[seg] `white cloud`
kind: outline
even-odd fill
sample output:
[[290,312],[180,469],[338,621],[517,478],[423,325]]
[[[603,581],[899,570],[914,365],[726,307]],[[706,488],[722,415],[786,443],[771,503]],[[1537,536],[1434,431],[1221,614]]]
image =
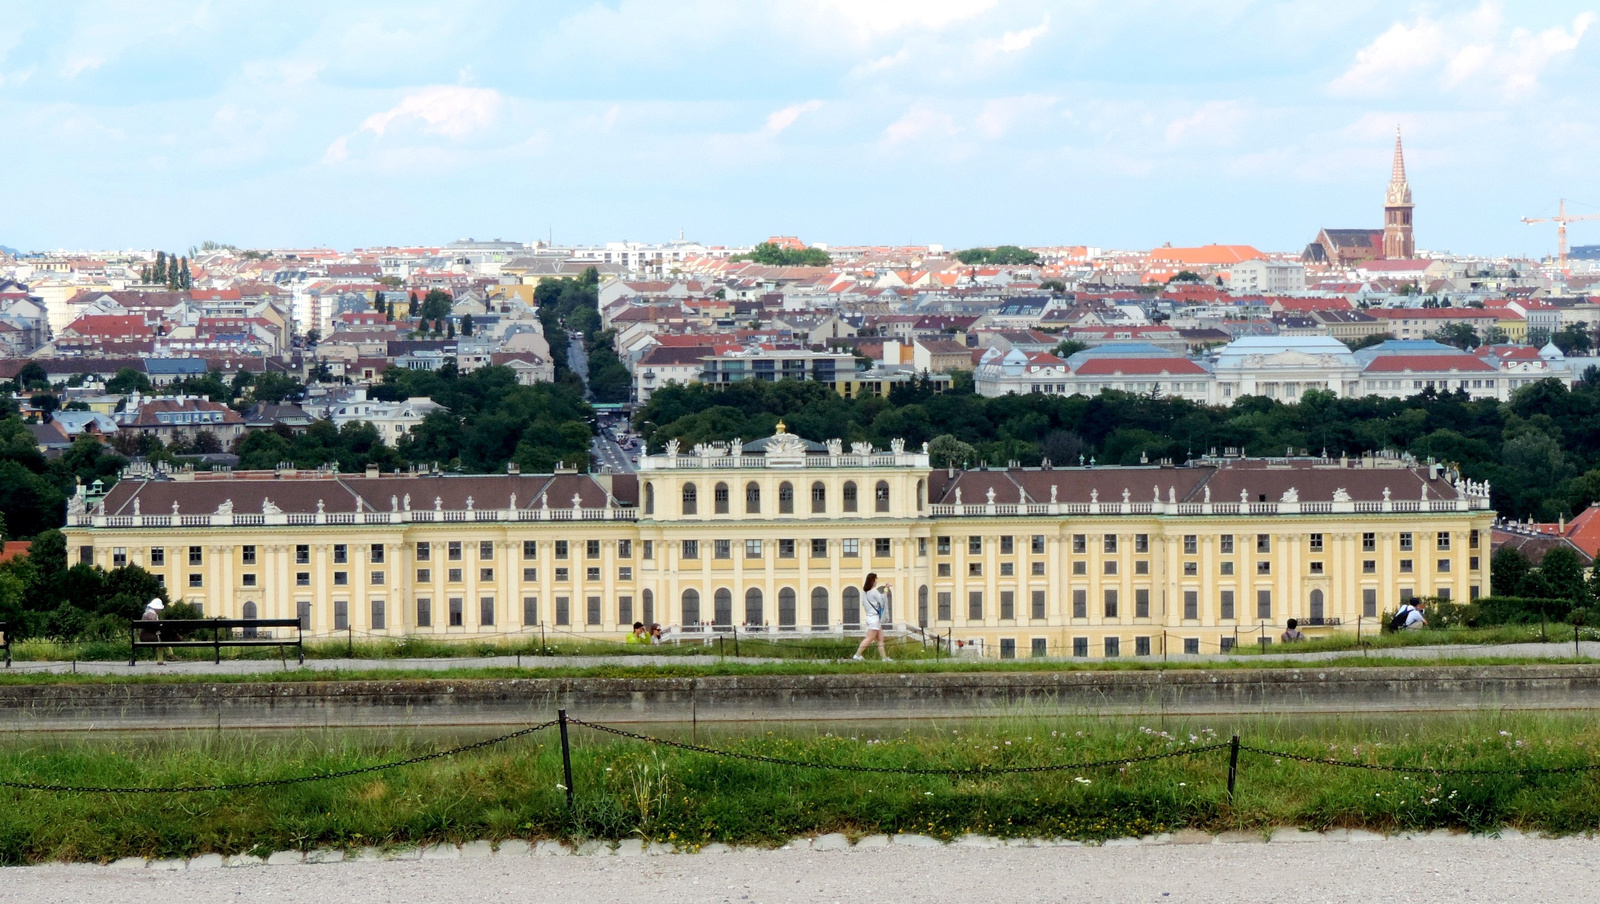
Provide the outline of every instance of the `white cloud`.
[[849,72],[852,77],[860,77],[874,74],[902,64],[911,58],[909,48],[903,48],[893,54],[879,57],[858,65]]
[[1539,77],[1553,61],[1574,51],[1597,16],[1589,11],[1576,16],[1569,27],[1553,27],[1536,33],[1517,26],[1501,39],[1504,16],[1500,3],[1487,0],[1475,9],[1454,18],[1435,18],[1423,13],[1412,23],[1397,22],[1360,51],[1351,66],[1328,86],[1336,95],[1383,95],[1411,85],[1419,78],[1435,76],[1440,87],[1447,89],[1477,90],[1485,87],[1506,97],[1525,95],[1537,87]]
[[1192,143],[1219,145],[1231,144],[1236,140],[1239,127],[1244,124],[1247,118],[1244,110],[1238,103],[1231,101],[1215,101],[1202,104],[1190,115],[1173,120],[1165,128],[1165,139],[1169,144]]
[[940,29],[976,16],[992,8],[997,0],[816,0],[821,9],[842,19],[863,36],[870,37],[896,32],[910,28]]
[[900,119],[886,127],[883,134],[886,143],[893,145],[930,137],[947,137],[955,134],[958,130],[951,116],[921,104],[915,104]]
[[1057,103],[1056,97],[1024,96],[992,99],[986,102],[974,122],[978,130],[985,138],[996,139],[1004,137],[1019,121],[1027,119],[1043,120],[1045,113]]
[[409,95],[392,109],[374,114],[363,121],[361,128],[381,137],[396,120],[414,119],[423,122],[423,131],[455,138],[461,138],[492,123],[503,103],[503,98],[496,90],[455,86],[439,86]]
[[1047,14],[1039,25],[1030,28],[1005,32],[1000,38],[983,41],[979,46],[980,53],[993,54],[1015,53],[1026,49],[1049,31],[1049,17]]
[[772,134],[780,133],[792,125],[804,114],[821,108],[823,103],[819,100],[812,100],[788,106],[773,112],[766,119],[766,130]]

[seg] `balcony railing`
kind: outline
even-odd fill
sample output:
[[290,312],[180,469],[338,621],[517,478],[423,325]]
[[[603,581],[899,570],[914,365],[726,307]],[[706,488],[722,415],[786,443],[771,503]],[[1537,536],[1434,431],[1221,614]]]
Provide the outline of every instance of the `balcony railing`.
[[101,528],[171,528],[175,522],[182,527],[253,527],[457,522],[622,521],[633,521],[638,519],[637,509],[612,507],[608,508],[565,508],[442,510],[427,509],[378,512],[260,513],[153,515],[120,515],[114,516],[81,514],[69,516],[69,526]]

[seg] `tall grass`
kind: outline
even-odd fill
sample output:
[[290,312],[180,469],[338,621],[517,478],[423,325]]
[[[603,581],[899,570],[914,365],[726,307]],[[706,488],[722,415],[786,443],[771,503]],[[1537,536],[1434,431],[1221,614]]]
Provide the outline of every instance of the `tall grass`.
[[[1016,776],[954,777],[866,774],[755,763],[641,744],[573,727],[576,809],[567,811],[555,731],[455,758],[321,783],[239,792],[172,795],[57,794],[0,789],[0,863],[152,857],[518,838],[639,838],[692,848],[712,841],[772,845],[797,835],[822,832],[1066,837],[1092,841],[1185,828],[1263,830],[1273,826],[1360,827],[1383,831],[1447,828],[1484,832],[1507,826],[1571,834],[1600,828],[1600,789],[1591,775],[1411,776],[1245,755],[1235,800],[1226,796],[1226,750],[1125,766]],[[697,737],[719,748],[822,763],[899,767],[1050,764],[1157,753],[1211,744],[1239,730],[1250,744],[1307,755],[1380,763],[1462,768],[1589,764],[1600,744],[1600,729],[1588,718],[1560,715],[1476,716],[1423,719],[1272,719],[1193,717],[1155,722],[1051,719],[773,730]],[[199,733],[158,737],[14,739],[0,743],[0,779],[90,785],[188,785],[300,775],[381,763],[451,744],[398,733],[310,733],[292,736]]]

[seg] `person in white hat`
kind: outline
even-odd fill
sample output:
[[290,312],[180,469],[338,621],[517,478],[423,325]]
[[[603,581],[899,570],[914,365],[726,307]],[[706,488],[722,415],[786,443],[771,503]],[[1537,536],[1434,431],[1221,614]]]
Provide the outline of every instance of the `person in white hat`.
[[[161,614],[165,607],[163,602],[158,598],[152,598],[147,605],[145,610],[141,617],[141,621],[148,621],[155,622],[161,620]],[[140,641],[146,643],[154,643],[160,639],[159,631],[154,628],[141,628],[140,633]],[[159,645],[155,647],[157,665],[164,665],[164,647]]]

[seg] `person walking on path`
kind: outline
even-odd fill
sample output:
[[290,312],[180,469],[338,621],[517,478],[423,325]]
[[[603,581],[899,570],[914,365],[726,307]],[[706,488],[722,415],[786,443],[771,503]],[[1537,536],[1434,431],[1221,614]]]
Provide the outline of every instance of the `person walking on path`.
[[[141,621],[154,622],[160,621],[164,603],[158,598],[152,598],[147,605],[141,617]],[[160,632],[155,628],[140,628],[140,641],[144,643],[152,643],[160,640]],[[157,645],[155,649],[157,665],[164,665],[164,647]]]
[[888,610],[888,592],[891,588],[889,584],[878,585],[876,573],[868,573],[863,584],[863,601],[866,624],[866,634],[852,659],[858,661],[864,661],[863,654],[872,643],[876,641],[881,661],[892,661],[886,652],[883,630],[883,619]]

